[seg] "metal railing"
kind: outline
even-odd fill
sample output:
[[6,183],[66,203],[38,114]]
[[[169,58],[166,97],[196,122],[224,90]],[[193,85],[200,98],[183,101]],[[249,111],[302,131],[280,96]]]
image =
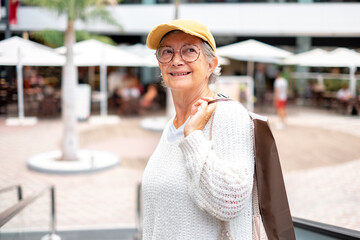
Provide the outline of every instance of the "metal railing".
[[143,219],[142,214],[143,213],[142,204],[141,184],[140,182],[137,186],[137,202],[136,211],[136,231],[135,240],[139,240],[142,239],[142,223]]
[[10,191],[14,189],[17,189],[18,200],[21,201],[22,199],[22,189],[20,185],[13,185],[0,189],[0,194]]
[[322,236],[326,236],[332,239],[351,240],[359,240],[360,238],[360,232],[355,230],[349,229],[323,223],[313,221],[299,218],[295,217],[293,217],[293,223],[295,228],[303,229],[308,231],[314,233],[318,234]]
[[7,188],[2,190],[2,191],[6,191],[10,189],[10,188],[19,187],[19,202],[11,207],[0,213],[0,228],[2,227],[21,212],[21,211],[27,207],[36,200],[42,196],[47,192],[50,191],[50,200],[51,198],[50,205],[50,233],[43,238],[41,239],[61,239],[55,234],[56,230],[56,219],[55,196],[55,191],[54,186],[47,186],[42,189],[34,194],[30,196],[23,199],[22,196],[21,186],[12,186]]

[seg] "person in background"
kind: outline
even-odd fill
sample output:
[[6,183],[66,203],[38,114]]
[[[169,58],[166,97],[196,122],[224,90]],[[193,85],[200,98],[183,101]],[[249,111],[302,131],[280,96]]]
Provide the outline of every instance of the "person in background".
[[282,129],[285,127],[286,113],[286,106],[288,90],[288,83],[286,79],[282,77],[282,71],[279,70],[277,74],[276,78],[274,82],[274,105],[277,111],[277,114],[279,118],[279,121],[276,126],[278,129]]
[[351,93],[349,89],[347,84],[344,84],[342,88],[338,90],[336,95],[338,102],[339,106],[339,110],[343,113],[347,113],[348,109],[349,106],[350,108],[351,94]]
[[254,82],[255,80],[255,86],[254,84],[255,90],[256,102],[260,104],[260,105],[264,103],[264,99],[266,91],[266,80],[265,71],[266,71],[264,63],[257,63],[256,66],[255,77]]
[[140,106],[140,98],[142,90],[142,87],[139,79],[137,75],[134,74],[130,68],[127,68],[126,73],[123,77],[121,83],[118,87],[115,92],[116,100],[118,108],[118,114],[122,115],[135,114],[135,115],[139,114]]
[[156,99],[158,96],[159,95],[156,84],[149,84],[146,91],[143,95],[140,100],[140,114],[144,114],[148,111],[156,107]]
[[156,26],[149,34],[147,40],[147,47],[155,50],[163,81],[172,92],[175,113],[166,126],[156,149],[149,160],[143,175],[142,184],[142,191],[144,207],[143,240],[149,240],[180,239],[185,240],[204,239],[208,240],[227,239],[252,239],[252,192],[254,168],[253,131],[252,122],[246,109],[239,103],[234,101],[210,103],[213,99],[221,97],[210,90],[209,83],[213,83],[220,74],[215,41],[207,27],[195,21],[180,19]]
[[337,91],[337,99],[342,102],[348,102],[351,98],[351,93],[349,89],[347,84],[344,84],[342,88]]

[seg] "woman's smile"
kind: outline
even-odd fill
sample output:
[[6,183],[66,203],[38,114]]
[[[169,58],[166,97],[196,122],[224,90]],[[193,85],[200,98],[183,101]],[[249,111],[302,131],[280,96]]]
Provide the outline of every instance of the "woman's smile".
[[191,72],[189,71],[183,71],[179,72],[170,72],[170,75],[176,77],[180,77],[189,75]]

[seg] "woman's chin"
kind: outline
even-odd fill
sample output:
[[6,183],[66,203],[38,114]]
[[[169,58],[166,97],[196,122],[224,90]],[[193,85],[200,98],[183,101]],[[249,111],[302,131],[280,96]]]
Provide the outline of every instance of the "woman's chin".
[[170,89],[177,90],[184,90],[188,89],[192,87],[192,84],[185,80],[176,80],[172,81],[166,82],[166,87],[167,85]]

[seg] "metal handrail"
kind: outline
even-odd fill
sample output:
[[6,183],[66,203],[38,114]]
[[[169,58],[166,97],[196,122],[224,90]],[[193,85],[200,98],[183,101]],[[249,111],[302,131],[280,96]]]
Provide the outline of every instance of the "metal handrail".
[[136,234],[135,239],[137,240],[142,239],[142,220],[143,222],[142,216],[143,212],[142,205],[142,193],[141,195],[142,187],[140,182],[137,186],[137,194],[136,199],[137,197],[136,217]]
[[299,218],[295,217],[292,217],[294,226],[298,228],[303,229],[323,235],[339,239],[346,240],[359,240],[360,238],[360,232],[355,230],[349,229],[323,223],[313,221]]
[[20,202],[22,199],[22,189],[20,185],[13,185],[0,189],[0,194],[11,190],[16,188],[17,189],[18,199]]
[[55,234],[56,220],[55,198],[55,191],[54,186],[48,186],[34,194],[22,200],[13,206],[9,208],[1,213],[0,214],[0,228],[8,222],[25,208],[31,204],[33,202],[40,197],[46,192],[50,190],[51,198],[51,226],[50,224],[51,230],[51,235]]

